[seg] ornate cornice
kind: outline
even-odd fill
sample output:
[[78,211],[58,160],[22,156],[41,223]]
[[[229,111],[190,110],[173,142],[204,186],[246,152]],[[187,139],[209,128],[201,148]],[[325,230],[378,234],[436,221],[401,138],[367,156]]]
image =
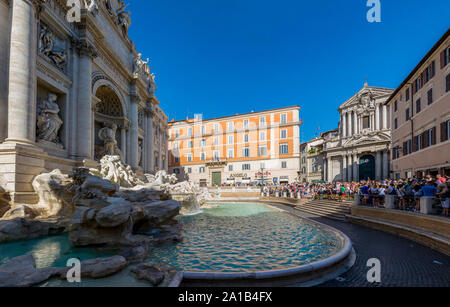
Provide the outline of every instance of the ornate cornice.
[[88,56],[94,59],[94,58],[98,57],[98,52],[94,46],[89,42],[85,40],[80,40],[72,39],[72,47],[77,51],[80,56]]

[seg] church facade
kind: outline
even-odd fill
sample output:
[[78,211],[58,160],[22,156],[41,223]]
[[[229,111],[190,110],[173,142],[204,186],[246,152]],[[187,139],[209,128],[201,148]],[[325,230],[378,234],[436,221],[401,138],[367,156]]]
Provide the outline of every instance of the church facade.
[[336,133],[325,136],[323,148],[324,170],[325,180],[330,182],[337,181],[347,182],[371,179],[379,180],[390,177],[390,141],[391,137],[389,108],[384,104],[392,93],[392,89],[376,87],[369,87],[366,82],[364,87],[339,107],[340,119],[339,129]]
[[150,173],[167,169],[167,148],[168,130],[167,117],[162,110],[155,94],[155,75],[151,73],[148,59],[144,61],[127,34],[131,21],[123,0],[81,1],[80,22],[72,22],[67,19],[68,7],[65,0],[0,0],[0,173],[5,186],[11,193],[14,203],[33,203],[37,201],[32,184],[33,178],[41,173],[59,169],[67,174],[74,167],[96,167],[100,158],[106,154],[117,154],[137,172]]

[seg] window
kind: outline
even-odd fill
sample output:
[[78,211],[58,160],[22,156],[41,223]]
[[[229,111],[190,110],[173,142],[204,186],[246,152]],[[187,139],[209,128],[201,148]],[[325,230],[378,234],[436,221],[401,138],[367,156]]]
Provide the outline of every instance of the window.
[[248,147],[244,147],[243,150],[243,157],[250,157],[250,148]]
[[265,141],[266,139],[266,132],[262,131],[260,133],[260,141]]
[[213,157],[214,161],[220,161],[220,155],[218,150],[215,150],[213,153]]
[[192,128],[188,128],[188,136],[192,136]]
[[399,158],[399,146],[397,146],[393,148],[392,153],[393,160],[395,160]]
[[176,156],[174,158],[174,163],[179,163],[179,158],[180,157]]
[[234,136],[233,135],[229,135],[228,138],[228,143],[229,145],[234,144]]
[[175,132],[175,138],[179,137],[179,131],[178,128]]
[[422,135],[418,135],[414,137],[413,148],[413,152],[418,151],[422,149]]
[[441,69],[445,67],[446,65],[450,63],[450,47],[447,47],[441,54]]
[[398,108],[398,104],[397,99],[394,103],[394,111],[397,112]]
[[219,125],[220,124],[216,123],[214,125],[214,132],[217,133],[219,132]]
[[280,154],[289,154],[289,148],[288,144],[280,144]]
[[178,142],[174,142],[173,144],[173,148],[174,150],[178,150],[179,148],[179,143]]
[[435,73],[435,63],[434,61],[425,69],[424,73],[425,77],[424,84],[426,83],[434,77]]
[[233,131],[234,129],[234,123],[232,122],[228,122],[227,126],[227,130],[229,131]]
[[251,170],[251,168],[250,164],[242,164],[242,169],[243,171],[247,171]]
[[286,124],[287,122],[287,114],[281,114],[281,124]]
[[406,91],[405,95],[406,97],[406,101],[409,101],[410,97],[410,92],[409,87]]
[[430,89],[427,93],[428,101],[428,105],[431,105],[433,102],[433,89]]
[[319,168],[317,164],[315,164],[314,166],[313,164],[312,171],[313,173],[317,173],[319,170]]
[[287,137],[287,131],[288,130],[284,129],[282,130],[281,131],[281,139],[286,139]]
[[398,129],[398,120],[396,117],[394,120],[394,129]]
[[302,164],[305,164],[306,162],[306,157],[302,157]]
[[219,145],[219,137],[215,137],[214,140],[214,145],[217,146]]
[[367,129],[370,128],[370,117],[368,116],[364,116],[363,119],[363,129]]
[[421,99],[419,98],[416,102],[416,114],[421,112]]
[[233,170],[233,165],[231,164],[229,166],[228,164],[228,169],[231,173]]
[[234,158],[234,150],[232,149],[228,149],[227,157],[230,158]]
[[248,119],[244,119],[244,129],[248,129],[249,127],[249,120]]
[[192,168],[188,167],[190,168],[187,168],[187,173],[190,174],[192,173]]
[[407,122],[410,118],[410,110],[408,107],[405,111],[405,114],[406,116],[405,117]]
[[204,135],[206,134],[206,126],[202,126],[201,129],[201,134]]
[[199,145],[200,143],[200,147],[206,147],[206,139],[201,139]]
[[450,119],[441,124],[441,142],[446,142],[444,141],[450,140]]
[[260,117],[259,122],[260,122],[260,126],[266,126],[266,118],[264,117]]
[[188,142],[188,148],[193,148],[193,141],[191,140],[189,141]]
[[306,169],[304,166],[302,169],[302,174],[306,174]]
[[286,169],[287,167],[287,162],[286,161],[282,161],[281,163],[281,167],[282,169]]
[[244,142],[247,143],[249,142],[249,134],[245,134],[244,137]]
[[199,169],[199,173],[205,173],[206,169],[205,171],[205,167],[200,167]]
[[403,155],[408,155],[412,153],[412,144],[411,140],[407,140],[409,141],[404,142],[403,147]]
[[205,161],[206,159],[206,153],[205,152],[201,152],[200,155],[200,159],[201,161]]
[[180,174],[180,170],[178,168],[174,168],[173,171],[174,174]]
[[450,75],[449,73],[446,77],[446,92],[449,92],[450,90]]
[[188,162],[192,162],[192,154],[190,153],[188,154],[187,155],[187,160]]
[[267,147],[265,146],[259,146],[258,151],[258,156],[262,157],[267,155]]

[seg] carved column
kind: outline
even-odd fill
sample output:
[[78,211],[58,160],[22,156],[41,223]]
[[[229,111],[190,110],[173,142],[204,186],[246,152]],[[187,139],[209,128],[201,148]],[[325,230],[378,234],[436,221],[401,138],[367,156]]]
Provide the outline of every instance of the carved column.
[[375,130],[379,130],[380,128],[380,110],[379,105],[375,105]]
[[348,182],[351,182],[353,178],[353,162],[352,155],[348,155],[347,157],[348,161],[347,174],[348,172]]
[[347,137],[347,114],[345,113],[342,114],[343,118],[343,136],[344,138]]
[[145,109],[146,121],[146,137],[145,141],[146,153],[145,157],[146,165],[146,170],[149,172],[153,171],[153,116],[153,112],[151,108],[151,103],[150,101]]
[[92,150],[94,140],[92,134],[94,127],[92,112],[92,87],[91,83],[92,67],[92,61],[97,55],[97,53],[92,45],[86,41],[81,41],[76,45],[80,56],[79,62],[78,79],[78,106],[77,110],[78,114],[77,133],[77,155],[79,159],[93,159]]
[[329,182],[333,182],[334,180],[334,178],[332,176],[333,172],[332,167],[332,160],[330,156],[327,160],[327,162],[328,180]]
[[37,18],[40,8],[44,1],[11,0],[10,3],[11,7],[10,14],[11,26],[9,52],[10,56],[9,61],[8,108],[8,136],[6,141],[19,143],[34,144],[36,137],[36,89],[37,85],[36,70],[37,36]]
[[132,92],[130,96],[130,101],[129,118],[131,122],[130,131],[130,140],[129,163],[134,170],[138,167],[138,145],[139,147],[138,140],[138,109],[139,97],[137,94],[137,87],[134,82],[132,85]]
[[354,132],[353,131],[354,135],[357,135],[358,133],[358,119],[357,112],[355,111],[353,112],[353,116]]

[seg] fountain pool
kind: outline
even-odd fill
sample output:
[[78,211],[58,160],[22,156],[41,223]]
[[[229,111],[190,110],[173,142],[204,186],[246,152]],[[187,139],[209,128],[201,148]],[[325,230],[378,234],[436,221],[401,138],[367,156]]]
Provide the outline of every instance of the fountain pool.
[[[257,203],[236,203],[209,204],[199,215],[179,216],[182,227],[183,242],[152,247],[150,255],[144,262],[148,264],[166,264],[184,272],[185,279],[194,282],[209,280],[233,280],[237,278],[242,281],[256,279],[273,278],[305,272],[309,275],[313,271],[321,270],[335,262],[342,262],[350,256],[351,244],[346,236],[326,226],[302,219],[268,205]],[[63,266],[69,258],[78,258],[82,260],[112,255],[92,249],[79,249],[70,247],[66,234],[42,239],[3,244],[0,245],[0,265],[13,257],[29,253],[35,256],[38,267]],[[129,286],[143,285],[139,282],[126,270],[114,276],[104,279],[85,282],[84,286],[104,286],[108,285]],[[59,280],[50,280],[44,286],[64,286],[70,284]]]

